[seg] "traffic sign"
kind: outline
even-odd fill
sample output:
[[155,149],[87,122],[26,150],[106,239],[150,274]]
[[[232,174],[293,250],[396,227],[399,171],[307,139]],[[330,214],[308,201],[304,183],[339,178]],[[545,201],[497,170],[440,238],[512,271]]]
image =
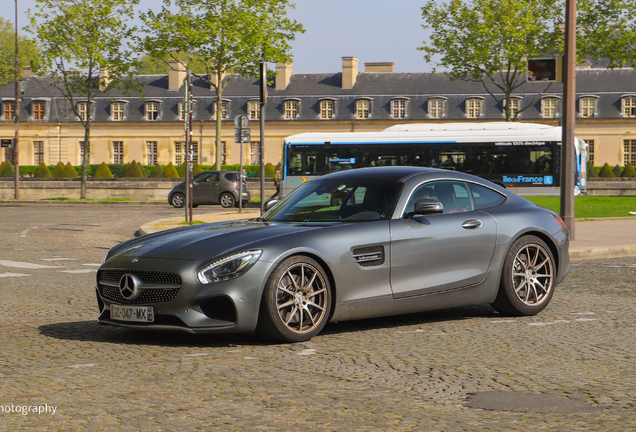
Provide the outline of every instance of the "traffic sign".
[[250,142],[250,131],[252,131],[248,128],[235,128],[235,142],[238,143],[246,143]]
[[244,115],[237,115],[234,120],[235,126],[238,128],[247,128],[249,121],[248,117]]

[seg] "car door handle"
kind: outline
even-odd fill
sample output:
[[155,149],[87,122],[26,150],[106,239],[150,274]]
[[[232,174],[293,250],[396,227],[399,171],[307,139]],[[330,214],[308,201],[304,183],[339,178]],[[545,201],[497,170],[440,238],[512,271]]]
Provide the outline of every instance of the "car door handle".
[[464,228],[467,229],[475,229],[479,228],[482,224],[483,223],[479,220],[475,219],[471,219],[466,221],[462,224],[463,229]]

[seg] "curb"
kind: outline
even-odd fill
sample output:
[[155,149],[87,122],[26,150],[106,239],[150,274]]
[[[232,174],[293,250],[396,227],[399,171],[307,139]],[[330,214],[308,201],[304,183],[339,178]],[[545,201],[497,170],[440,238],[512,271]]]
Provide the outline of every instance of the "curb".
[[636,245],[623,245],[621,246],[599,247],[595,247],[571,249],[569,252],[571,261],[597,259],[636,256]]
[[93,201],[54,201],[32,200],[0,200],[0,205],[53,205],[88,205],[92,204],[103,205],[130,205],[171,206],[167,201]]

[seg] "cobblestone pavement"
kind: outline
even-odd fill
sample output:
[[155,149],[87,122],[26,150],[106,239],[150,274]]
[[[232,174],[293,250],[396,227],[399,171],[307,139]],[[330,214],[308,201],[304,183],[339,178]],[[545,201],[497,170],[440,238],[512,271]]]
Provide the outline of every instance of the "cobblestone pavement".
[[[576,262],[548,308],[536,317],[502,318],[487,306],[380,319],[328,324],[323,334],[304,344],[272,344],[256,336],[197,336],[168,333],[148,333],[96,325],[95,271],[107,249],[128,238],[145,221],[180,215],[167,207],[58,205],[54,206],[2,206],[0,217],[0,430],[207,431],[211,430],[458,431],[624,431],[636,429],[636,303],[633,286],[636,275],[636,258]],[[56,411],[40,414],[14,412],[29,407],[56,407]]]

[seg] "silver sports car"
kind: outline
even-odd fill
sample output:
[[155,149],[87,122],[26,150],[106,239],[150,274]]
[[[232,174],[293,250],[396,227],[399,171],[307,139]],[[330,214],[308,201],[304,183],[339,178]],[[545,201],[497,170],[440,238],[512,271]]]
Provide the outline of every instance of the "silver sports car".
[[569,268],[569,233],[559,216],[483,179],[451,171],[412,167],[380,167],[342,171],[310,181],[278,203],[268,203],[269,210],[260,218],[187,227],[146,235],[120,244],[109,251],[97,274],[97,295],[100,323],[127,327],[207,333],[259,331],[269,338],[287,342],[308,340],[319,333],[328,321],[341,321],[487,303],[505,315],[535,315],[546,307]]

